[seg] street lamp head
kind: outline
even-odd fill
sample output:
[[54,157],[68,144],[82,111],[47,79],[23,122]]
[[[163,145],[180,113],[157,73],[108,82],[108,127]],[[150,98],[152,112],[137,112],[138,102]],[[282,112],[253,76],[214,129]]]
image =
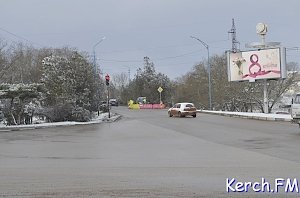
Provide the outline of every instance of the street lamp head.
[[208,44],[207,44],[198,38],[193,36],[190,36],[191,38],[197,40],[198,41],[208,50],[209,47]]
[[99,44],[104,40],[107,38],[104,36],[93,46],[93,50],[95,50],[95,47]]

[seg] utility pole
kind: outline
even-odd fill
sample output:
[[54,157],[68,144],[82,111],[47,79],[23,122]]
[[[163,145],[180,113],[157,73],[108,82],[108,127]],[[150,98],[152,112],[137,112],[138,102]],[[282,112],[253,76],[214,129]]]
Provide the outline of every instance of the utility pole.
[[124,66],[127,67],[128,71],[127,69],[128,73],[128,85],[130,83],[130,79],[131,71],[129,66]]
[[128,85],[130,83],[131,79],[130,80],[131,76],[131,70],[129,66],[123,66],[125,67],[129,70],[127,70],[128,78]]
[[237,44],[239,44],[239,43],[236,38],[236,31],[234,19],[233,17],[232,22],[232,26],[231,30],[228,31],[229,34],[231,34],[232,42],[232,52],[235,53],[240,50],[239,49],[239,47],[238,49]]

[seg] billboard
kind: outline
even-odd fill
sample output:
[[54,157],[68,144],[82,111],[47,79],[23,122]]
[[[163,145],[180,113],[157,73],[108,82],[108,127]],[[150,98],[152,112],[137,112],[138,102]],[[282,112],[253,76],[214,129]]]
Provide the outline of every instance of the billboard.
[[286,61],[285,48],[273,48],[271,49],[264,49],[248,51],[238,52],[235,53],[231,52],[227,52],[228,70],[228,81],[248,81],[253,82],[260,79],[271,79],[286,78]]

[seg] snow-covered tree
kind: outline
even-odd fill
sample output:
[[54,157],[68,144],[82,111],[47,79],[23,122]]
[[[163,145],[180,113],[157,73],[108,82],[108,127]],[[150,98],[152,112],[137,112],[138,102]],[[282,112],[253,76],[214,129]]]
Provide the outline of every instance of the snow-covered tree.
[[54,105],[60,103],[70,102],[82,107],[89,107],[92,101],[95,88],[94,78],[92,65],[81,55],[77,52],[73,52],[70,57],[54,56],[54,55],[44,58],[43,63],[43,72],[41,81],[44,83],[47,91],[46,94],[46,103],[50,105]]
[[44,58],[42,64],[43,62],[42,72],[43,70],[41,82],[45,84],[46,92],[46,105],[51,105],[55,104],[61,99],[67,98],[68,88],[69,88],[66,79],[68,67],[68,61],[66,58],[58,56],[52,55],[52,56]]
[[69,84],[68,86],[70,87],[71,95],[76,105],[89,109],[93,102],[93,96],[96,92],[96,84],[93,71],[93,66],[83,56],[76,52],[74,52],[71,57],[69,63],[70,67],[67,74],[67,81]]
[[78,109],[97,110],[94,109],[97,98],[95,97],[97,90],[97,80],[94,75],[93,70],[92,64],[88,62],[86,58],[82,55],[75,51],[71,53],[63,56],[54,55],[44,58],[43,62],[42,77],[41,81],[45,86],[46,91],[44,103],[48,106],[59,107],[58,110],[62,106],[68,106],[67,111],[65,108],[64,113],[65,117],[63,116],[58,116],[61,118],[52,118],[57,121],[68,119],[73,119],[72,112],[78,112]]
[[[9,125],[23,124],[26,111],[28,106],[32,106],[33,99],[39,98],[40,97],[43,90],[43,86],[40,84],[1,84],[0,87],[0,99],[6,101],[6,107],[4,112],[7,123]],[[33,108],[32,111],[34,110]]]

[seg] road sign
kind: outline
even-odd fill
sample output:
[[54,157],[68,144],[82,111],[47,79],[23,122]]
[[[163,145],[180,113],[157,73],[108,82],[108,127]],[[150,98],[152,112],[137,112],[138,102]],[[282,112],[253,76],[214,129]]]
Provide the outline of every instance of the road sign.
[[157,90],[159,90],[157,91],[161,93],[163,90],[162,86],[161,88],[160,86]]

